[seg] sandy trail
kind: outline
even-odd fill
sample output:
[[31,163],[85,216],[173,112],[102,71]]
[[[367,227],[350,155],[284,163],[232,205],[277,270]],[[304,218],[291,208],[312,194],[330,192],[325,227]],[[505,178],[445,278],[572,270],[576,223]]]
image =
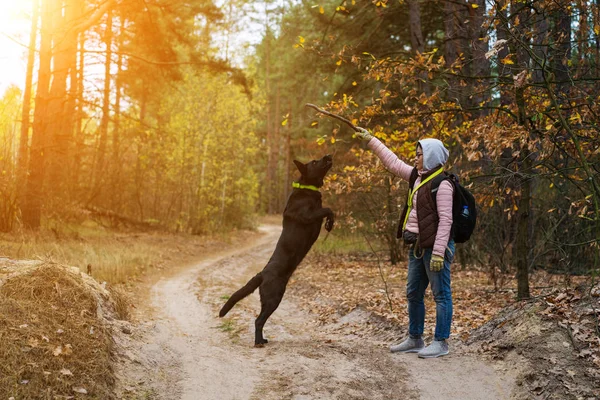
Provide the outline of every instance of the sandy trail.
[[155,284],[149,292],[156,319],[139,325],[134,334],[118,340],[124,356],[119,369],[119,395],[124,398],[187,399],[459,399],[508,399],[515,383],[511,375],[492,366],[457,348],[450,356],[434,360],[422,360],[413,355],[389,354],[386,343],[349,337],[315,324],[310,314],[304,311],[294,302],[299,300],[288,294],[265,327],[265,336],[271,342],[261,349],[253,348],[253,321],[260,308],[257,292],[241,302],[222,320],[217,317],[218,310],[223,303],[222,295],[230,295],[265,265],[273,250],[281,228],[269,225],[261,228],[264,235],[244,248],[216,255]]

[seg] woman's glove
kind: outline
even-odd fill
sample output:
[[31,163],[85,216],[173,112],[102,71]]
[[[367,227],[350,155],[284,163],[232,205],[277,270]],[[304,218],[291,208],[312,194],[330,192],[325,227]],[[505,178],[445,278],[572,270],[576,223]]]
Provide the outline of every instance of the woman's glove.
[[356,137],[366,141],[370,140],[374,136],[365,129],[361,127],[357,127],[357,131],[355,133]]
[[442,268],[444,264],[444,258],[438,255],[432,255],[430,262],[430,270],[434,272],[439,272]]

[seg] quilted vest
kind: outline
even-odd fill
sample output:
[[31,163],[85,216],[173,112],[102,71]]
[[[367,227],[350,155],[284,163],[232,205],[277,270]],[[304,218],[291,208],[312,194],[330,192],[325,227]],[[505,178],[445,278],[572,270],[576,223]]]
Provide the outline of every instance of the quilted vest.
[[[421,248],[433,248],[435,241],[438,227],[439,219],[436,206],[431,193],[431,186],[434,179],[421,186],[418,191],[417,204],[412,206],[416,207],[419,231],[419,242]],[[408,211],[408,204],[405,204],[400,220],[397,237],[402,238],[402,226]],[[413,168],[408,186],[413,187],[418,175],[417,169]],[[420,177],[422,182],[438,170],[439,166]]]

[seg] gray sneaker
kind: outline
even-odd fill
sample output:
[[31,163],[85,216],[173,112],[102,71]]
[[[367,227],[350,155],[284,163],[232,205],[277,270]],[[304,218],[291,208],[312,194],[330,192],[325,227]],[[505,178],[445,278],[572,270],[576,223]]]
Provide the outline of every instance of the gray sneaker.
[[390,346],[390,351],[393,353],[399,352],[402,353],[416,353],[420,351],[420,350],[424,348],[424,343],[423,339],[419,338],[420,339],[414,339],[409,337],[399,344]]
[[418,358],[435,358],[449,354],[449,346],[445,340],[438,341],[434,340],[430,345],[423,349],[418,352]]

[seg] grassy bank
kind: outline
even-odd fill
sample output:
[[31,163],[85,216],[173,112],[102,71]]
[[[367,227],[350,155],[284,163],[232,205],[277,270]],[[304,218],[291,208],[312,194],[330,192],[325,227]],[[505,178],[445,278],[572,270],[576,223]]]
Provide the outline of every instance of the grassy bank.
[[24,231],[0,234],[0,257],[15,259],[33,259],[75,266],[85,272],[89,272],[96,280],[117,284],[125,283],[138,278],[150,270],[168,268],[174,264],[191,261],[216,248],[221,248],[240,240],[246,235],[243,231],[216,233],[210,236],[196,236],[185,234],[177,234],[159,231],[122,231],[110,230],[91,223],[82,225],[56,224],[51,228],[43,228],[36,232]]

